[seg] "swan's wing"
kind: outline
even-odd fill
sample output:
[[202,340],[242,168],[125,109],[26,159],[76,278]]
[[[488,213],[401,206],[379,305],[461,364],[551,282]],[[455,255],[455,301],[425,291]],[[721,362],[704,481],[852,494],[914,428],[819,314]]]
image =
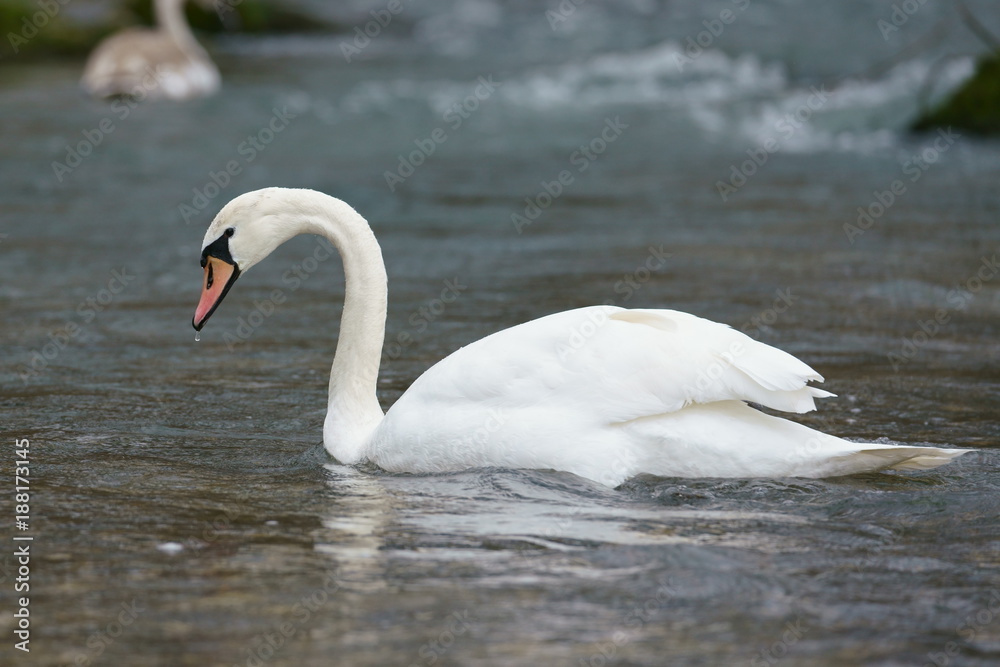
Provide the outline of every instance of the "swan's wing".
[[798,359],[725,326],[681,312],[662,310],[632,310],[603,306],[564,312],[501,331],[453,353],[423,374],[389,411],[374,433],[367,455],[389,471],[434,472],[484,466],[562,469],[613,486],[638,473],[691,477],[820,477],[887,468],[935,467],[966,451],[848,442],[750,408],[748,401],[785,411],[804,412],[815,408],[814,398],[832,395],[807,384],[823,377]]
[[685,313],[667,310],[629,310],[608,306],[594,306],[551,315],[493,334],[450,355],[422,375],[410,390],[427,398],[435,397],[451,405],[467,401],[527,405],[568,401],[585,406],[603,421],[613,423],[677,411],[686,406],[730,400],[749,401],[782,411],[803,412],[815,409],[814,398],[832,395],[806,384],[824,378],[790,354],[756,341],[729,327]]

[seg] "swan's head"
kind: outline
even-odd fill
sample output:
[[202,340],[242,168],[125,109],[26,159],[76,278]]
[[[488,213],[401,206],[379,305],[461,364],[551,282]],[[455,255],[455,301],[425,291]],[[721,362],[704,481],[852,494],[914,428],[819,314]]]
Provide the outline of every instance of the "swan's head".
[[279,245],[299,232],[292,219],[300,211],[295,199],[307,191],[278,188],[267,188],[242,195],[229,202],[218,214],[208,228],[202,246],[201,265],[204,269],[203,290],[191,324],[199,331],[222,301],[239,276],[268,255]]

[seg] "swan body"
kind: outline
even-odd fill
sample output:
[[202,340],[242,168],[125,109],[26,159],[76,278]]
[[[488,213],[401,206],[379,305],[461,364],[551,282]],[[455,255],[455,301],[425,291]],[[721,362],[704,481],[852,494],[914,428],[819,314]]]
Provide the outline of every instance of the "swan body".
[[721,324],[677,311],[592,306],[553,314],[495,333],[456,351],[426,371],[383,416],[375,394],[387,305],[385,271],[378,243],[364,219],[344,202],[313,191],[270,188],[239,196],[220,211],[205,236],[202,257],[206,283],[192,324],[200,330],[239,275],[297,233],[326,235],[342,255],[346,277],[344,312],[330,380],[329,404],[323,439],[329,453],[346,465],[368,460],[389,471],[429,473],[488,466],[563,470],[612,486],[640,473],[684,477],[829,477],[883,469],[916,470],[936,467],[969,450],[849,442],[756,410],[748,402],[798,414],[815,409],[814,399],[833,395],[808,384],[824,379],[800,360]]
[[220,72],[194,37],[182,13],[185,0],[154,0],[158,27],[152,30],[144,28],[129,28],[109,37],[97,46],[87,61],[81,83],[87,92],[96,97],[129,96],[142,99],[146,97],[184,100],[212,94],[218,90],[220,83]]

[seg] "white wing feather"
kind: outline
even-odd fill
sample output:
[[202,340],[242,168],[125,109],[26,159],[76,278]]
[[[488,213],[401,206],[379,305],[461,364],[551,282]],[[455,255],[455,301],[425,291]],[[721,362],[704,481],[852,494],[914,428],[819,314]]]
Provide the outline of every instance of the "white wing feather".
[[807,384],[824,380],[815,370],[789,354],[758,342],[732,328],[685,313],[667,310],[628,310],[610,306],[596,306],[554,314],[493,334],[453,353],[424,373],[389,411],[371,439],[369,457],[387,470],[431,472],[481,466],[560,469],[614,485],[638,473],[687,476],[828,476],[896,466],[939,465],[965,451],[851,443],[752,409],[746,401],[797,414],[815,409],[814,399],[833,395]]

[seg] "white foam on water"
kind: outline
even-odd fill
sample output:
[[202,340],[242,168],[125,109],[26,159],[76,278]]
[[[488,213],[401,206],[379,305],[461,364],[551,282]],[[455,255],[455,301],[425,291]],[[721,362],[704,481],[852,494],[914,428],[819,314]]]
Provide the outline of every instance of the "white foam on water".
[[754,145],[762,145],[769,140],[778,141],[781,151],[803,153],[821,151],[842,151],[861,152],[884,149],[897,145],[900,135],[919,112],[922,93],[931,81],[936,82],[927,101],[933,104],[968,78],[975,68],[971,58],[953,60],[934,74],[931,64],[923,61],[911,61],[898,66],[879,79],[846,79],[832,86],[801,86],[790,89],[774,99],[763,101],[754,109],[742,115],[735,124],[739,136]]
[[161,543],[156,546],[157,550],[167,554],[172,555],[179,553],[184,550],[184,546],[182,544],[175,542],[164,542],[166,543]]
[[[716,50],[703,51],[697,58],[689,58],[680,43],[668,41],[640,51],[600,54],[581,61],[528,69],[504,79],[496,76],[499,87],[488,92],[488,104],[498,113],[512,115],[564,113],[583,115],[607,107],[660,107],[684,114],[704,132],[706,141],[745,144],[749,149],[775,140],[781,151],[803,153],[822,151],[865,152],[893,147],[918,112],[926,91],[932,104],[967,79],[975,69],[972,58],[957,58],[939,67],[926,60],[905,61],[877,79],[843,78],[833,83],[811,84],[792,81],[781,62],[765,62],[752,53],[732,56]],[[424,106],[439,116],[459,102],[481,91],[480,79],[460,80],[391,79],[362,81],[340,97],[337,108],[343,113],[360,115],[376,111],[392,114],[409,105]],[[485,107],[486,97],[478,98]]]

